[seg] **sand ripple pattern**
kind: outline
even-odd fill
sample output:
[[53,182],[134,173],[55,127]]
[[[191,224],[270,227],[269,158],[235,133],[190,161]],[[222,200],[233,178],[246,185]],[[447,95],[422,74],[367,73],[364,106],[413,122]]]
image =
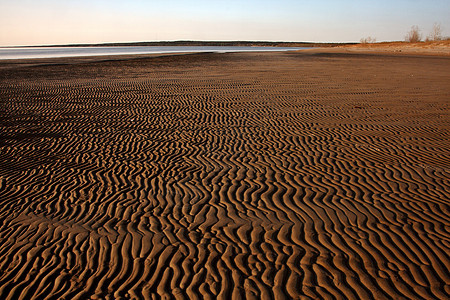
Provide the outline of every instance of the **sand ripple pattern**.
[[448,72],[450,60],[437,58],[280,54],[207,54],[130,60],[16,67],[0,70],[0,299],[243,299],[450,299],[450,133]]

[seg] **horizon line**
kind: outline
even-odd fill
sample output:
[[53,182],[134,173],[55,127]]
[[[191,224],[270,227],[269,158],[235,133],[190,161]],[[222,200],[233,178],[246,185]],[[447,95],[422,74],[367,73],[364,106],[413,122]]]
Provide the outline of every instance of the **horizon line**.
[[[302,41],[283,41],[245,40],[186,40],[182,40],[172,40],[150,41],[137,41],[115,42],[84,43],[53,44],[15,45],[10,45],[6,46],[0,45],[1,48],[9,48],[42,47],[68,47],[99,46],[116,46],[125,45],[154,44],[165,44],[188,43],[195,44],[193,43],[218,44],[230,44],[234,43],[251,44],[262,44],[273,45],[282,44],[293,45],[297,44],[316,45],[341,45],[358,44],[362,42],[351,42],[347,41],[343,42],[324,42]],[[374,43],[406,42],[404,41],[391,40],[393,41],[378,41]]]

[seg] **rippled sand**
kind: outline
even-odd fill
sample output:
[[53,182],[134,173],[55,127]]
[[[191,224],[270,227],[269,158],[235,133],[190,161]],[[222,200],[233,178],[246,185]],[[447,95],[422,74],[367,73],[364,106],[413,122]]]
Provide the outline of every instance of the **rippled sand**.
[[328,53],[315,51],[300,53],[263,53],[205,54],[154,57],[98,59],[71,59],[0,62],[0,299],[155,299],[159,298],[282,299],[448,299],[450,295],[450,151],[449,80],[450,58]]

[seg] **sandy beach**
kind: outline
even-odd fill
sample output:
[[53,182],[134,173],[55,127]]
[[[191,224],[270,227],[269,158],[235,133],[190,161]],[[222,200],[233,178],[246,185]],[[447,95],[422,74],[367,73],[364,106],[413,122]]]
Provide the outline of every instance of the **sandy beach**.
[[334,48],[340,52],[347,52],[370,53],[374,53],[396,55],[411,55],[434,56],[450,56],[450,40],[444,40],[421,42],[414,43],[404,42],[393,42],[371,43],[360,44],[352,45],[348,45]]
[[303,52],[161,55],[0,61],[0,299],[379,299],[450,299],[450,56],[437,55],[329,49],[317,49]]

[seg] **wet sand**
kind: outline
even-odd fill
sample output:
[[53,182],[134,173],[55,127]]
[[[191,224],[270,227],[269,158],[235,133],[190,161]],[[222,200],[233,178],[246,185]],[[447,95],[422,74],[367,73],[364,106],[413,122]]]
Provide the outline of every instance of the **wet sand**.
[[253,299],[448,299],[450,295],[450,113],[449,57],[335,52],[325,49],[305,52],[202,54],[0,62],[0,299],[149,299],[166,298]]

